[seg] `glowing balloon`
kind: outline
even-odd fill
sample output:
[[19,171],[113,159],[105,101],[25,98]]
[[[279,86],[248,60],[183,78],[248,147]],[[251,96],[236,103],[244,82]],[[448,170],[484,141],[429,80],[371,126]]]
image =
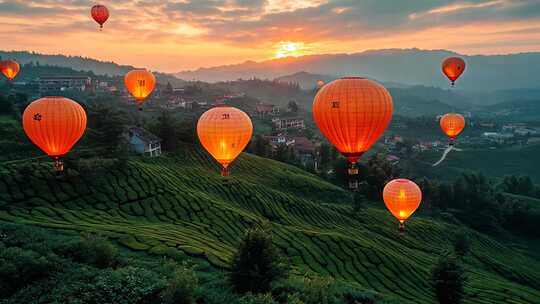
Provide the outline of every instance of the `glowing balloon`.
[[156,83],[156,79],[152,73],[143,69],[138,70],[134,70],[127,73],[124,78],[125,85],[130,94],[135,98],[140,110],[142,110],[142,105],[147,97],[151,94],[155,87]]
[[389,125],[392,117],[393,107],[392,98],[388,91],[381,85],[374,81],[358,77],[347,77],[330,82],[320,89],[315,97],[313,104],[313,116],[316,124],[322,133],[352,164],[356,163],[360,156],[368,150],[378,139]]
[[55,168],[58,172],[63,170],[63,166],[59,158],[68,153],[76,142],[80,139],[86,129],[87,119],[85,110],[76,102],[70,99],[62,97],[44,97],[33,102],[26,108],[23,114],[22,120],[24,131],[31,141],[50,157],[55,160]]
[[383,191],[383,199],[386,206],[393,216],[397,218],[400,223],[399,227],[402,232],[404,231],[404,222],[416,211],[420,204],[422,199],[422,193],[417,184],[407,179],[395,179],[386,184]]
[[456,138],[463,130],[465,126],[465,120],[463,116],[459,114],[455,113],[449,113],[442,116],[440,120],[440,126],[443,132],[448,136],[450,140],[450,144],[452,144]]
[[222,167],[222,176],[230,175],[228,169],[230,165],[238,156],[248,144],[252,136],[253,128],[251,120],[247,114],[240,110],[225,104],[222,104],[203,113],[199,119],[197,126],[197,132],[199,140],[203,146]]
[[3,75],[10,81],[11,81],[16,77],[20,70],[20,65],[14,60],[2,60],[4,61],[0,61],[0,70]]
[[94,20],[100,25],[100,31],[103,27],[103,24],[108,20],[109,16],[109,12],[107,8],[103,5],[94,5],[91,9],[91,15]]
[[465,62],[462,58],[456,57],[451,57],[445,59],[442,64],[442,71],[447,77],[451,82],[451,85],[454,86],[455,82],[461,75],[464,71],[466,66]]

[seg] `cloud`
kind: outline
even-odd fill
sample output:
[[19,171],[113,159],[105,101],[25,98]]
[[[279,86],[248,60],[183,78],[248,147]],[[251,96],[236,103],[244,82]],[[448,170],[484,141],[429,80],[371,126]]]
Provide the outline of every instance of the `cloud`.
[[[89,12],[95,1],[81,0],[0,0],[0,37],[11,37],[16,49],[33,49],[35,45],[46,51],[55,49],[59,52],[76,48],[72,44],[77,44],[82,54],[105,56],[113,53],[117,56],[128,53],[127,49],[138,55],[151,53],[170,52],[176,49],[180,56],[198,58],[205,54],[217,60],[226,60],[225,55],[238,54],[254,59],[272,57],[283,41],[302,42],[306,53],[329,52],[348,52],[361,51],[366,48],[425,46],[432,48],[456,48],[460,51],[473,51],[494,52],[502,45],[490,43],[491,47],[481,48],[482,42],[504,38],[506,43],[512,44],[511,36],[516,34],[516,46],[506,46],[505,49],[540,50],[540,43],[535,31],[540,21],[540,0],[412,0],[408,1],[384,0],[143,0],[102,0],[111,10],[111,19],[105,24],[105,33],[98,33],[96,24],[90,19]],[[446,41],[433,35],[449,35],[455,39]],[[99,48],[92,41],[108,42],[107,46]],[[474,30],[480,27],[486,29],[485,34]],[[198,48],[202,50],[197,54],[187,53]],[[220,48],[222,55],[211,53]]]

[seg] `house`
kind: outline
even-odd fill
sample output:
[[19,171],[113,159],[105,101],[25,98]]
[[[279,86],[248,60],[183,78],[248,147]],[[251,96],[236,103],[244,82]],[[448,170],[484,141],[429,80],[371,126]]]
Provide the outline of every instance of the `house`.
[[93,89],[92,84],[92,78],[87,76],[43,76],[38,79],[39,91],[41,95],[47,95],[51,93],[64,91],[68,90],[83,91],[88,91]]
[[277,130],[296,129],[303,129],[305,128],[305,124],[304,119],[297,117],[287,117],[285,118],[276,118],[272,119],[272,121]]
[[143,128],[139,127],[132,126],[127,129],[125,136],[132,149],[136,152],[142,154],[147,155],[151,157],[156,157],[161,155],[161,139],[156,136]]
[[275,106],[275,105],[262,102],[261,102],[257,104],[256,109],[256,113],[262,117],[266,116],[267,115],[273,115],[271,116],[278,115],[280,112],[279,107]]
[[269,136],[265,136],[263,137],[269,141],[269,142],[274,148],[279,145],[283,144],[288,146],[292,144],[294,144],[294,139],[288,138],[286,135],[282,134],[277,134],[279,135]]
[[315,147],[312,141],[311,141],[306,137],[295,137],[293,138],[294,142],[294,150],[298,157],[302,163],[305,163],[314,159],[315,149]]

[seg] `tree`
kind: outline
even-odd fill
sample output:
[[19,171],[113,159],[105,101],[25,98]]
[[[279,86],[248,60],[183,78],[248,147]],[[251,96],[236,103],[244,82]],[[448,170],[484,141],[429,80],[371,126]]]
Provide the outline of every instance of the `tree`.
[[11,115],[13,112],[13,104],[10,99],[3,97],[5,96],[0,95],[0,115]]
[[330,156],[331,152],[330,150],[331,148],[327,143],[323,143],[320,145],[319,152],[319,157],[321,166],[323,166],[327,164],[330,160],[331,154]]
[[244,237],[240,242],[238,249],[233,256],[231,264],[230,281],[235,291],[241,293],[253,292],[254,293],[264,293],[270,291],[272,284],[281,279],[286,279],[288,272],[288,266],[280,253],[272,242],[272,235],[267,227],[249,229]]
[[366,207],[365,203],[366,201],[365,197],[362,193],[358,192],[354,192],[353,197],[353,211],[354,213],[358,213]]
[[162,139],[162,149],[166,151],[173,151],[177,148],[178,144],[178,130],[179,128],[176,122],[170,113],[164,110],[157,119],[155,124],[154,124],[149,128],[154,134]]
[[173,94],[174,91],[172,86],[170,82],[167,82],[167,83],[166,87],[165,92],[170,95]]
[[252,149],[252,153],[262,157],[267,157],[269,156],[271,151],[271,147],[268,141],[263,136],[259,134],[260,135],[256,135],[254,142],[253,140]]
[[287,105],[289,112],[296,113],[298,112],[299,108],[296,102],[297,101],[291,100],[290,102],[289,100],[288,107]]
[[451,256],[443,256],[438,261],[434,268],[432,270],[432,285],[437,299],[440,304],[461,304],[464,294],[464,284],[466,280],[463,268],[456,258]]
[[457,257],[461,258],[461,259],[469,253],[471,246],[471,242],[469,236],[469,234],[464,230],[459,230],[454,236],[453,240],[452,240],[454,251]]
[[118,147],[122,139],[122,135],[125,130],[127,120],[125,114],[113,108],[100,103],[88,108],[88,141],[90,144],[102,147],[115,151]]

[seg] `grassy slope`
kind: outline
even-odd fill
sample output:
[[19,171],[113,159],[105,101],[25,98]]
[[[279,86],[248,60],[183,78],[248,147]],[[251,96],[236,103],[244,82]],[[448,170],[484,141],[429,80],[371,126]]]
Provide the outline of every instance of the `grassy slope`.
[[[225,179],[219,177],[217,168],[202,151],[186,148],[174,158],[163,158],[155,160],[132,160],[124,171],[99,166],[96,170],[104,170],[97,177],[83,176],[66,181],[57,181],[51,175],[50,164],[34,163],[32,176],[27,180],[16,171],[19,164],[11,162],[0,167],[0,220],[48,227],[99,232],[117,239],[126,246],[135,250],[158,250],[164,246],[175,247],[189,254],[206,257],[214,265],[225,266],[232,254],[239,237],[252,223],[267,219],[272,222],[276,243],[292,260],[298,273],[312,271],[353,282],[378,291],[403,303],[433,303],[433,297],[428,284],[429,270],[440,253],[449,247],[448,241],[456,227],[416,216],[408,224],[408,233],[402,236],[397,233],[395,221],[381,208],[370,208],[360,217],[353,216],[349,205],[350,197],[346,192],[296,168],[273,161],[243,154],[233,169],[233,177]],[[474,233],[473,255],[466,259],[470,280],[467,286],[468,303],[535,303],[540,301],[540,267],[537,261],[488,237]]]
[[[442,164],[435,168],[431,168],[434,175],[443,178],[451,177],[452,180],[463,172],[475,171],[481,172],[490,177],[502,178],[506,175],[527,175],[531,177],[535,183],[540,182],[540,157],[540,145],[527,145],[522,148],[514,147],[503,149],[465,150],[461,152],[454,151],[449,154],[447,158]],[[422,160],[427,164],[431,164],[440,159],[442,152],[439,151],[435,152],[431,151],[426,153],[422,156]]]

